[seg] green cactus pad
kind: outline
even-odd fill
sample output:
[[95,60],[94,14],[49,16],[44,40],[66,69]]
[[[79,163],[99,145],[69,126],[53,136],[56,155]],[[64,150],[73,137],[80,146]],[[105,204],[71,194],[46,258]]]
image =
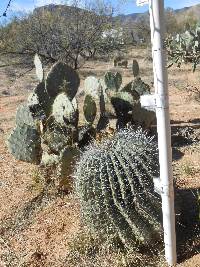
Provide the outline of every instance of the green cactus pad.
[[136,78],[133,83],[133,90],[135,90],[140,96],[145,94],[149,94],[150,92],[150,86],[144,82],[143,82],[141,78]]
[[47,123],[46,127],[45,128],[44,133],[42,137],[44,144],[48,146],[52,154],[53,153],[58,154],[64,147],[69,146],[71,145],[78,140],[78,133],[76,128],[72,126],[62,126],[61,124],[57,123],[53,117],[51,117]]
[[93,76],[88,76],[90,77],[87,77],[84,83],[84,89],[85,95],[91,95],[94,99],[98,99],[100,96],[102,92],[102,87],[100,82],[97,78]]
[[85,97],[83,109],[85,118],[88,123],[91,124],[94,122],[97,112],[97,108],[96,103],[92,96],[90,95],[86,95]]
[[81,126],[79,127],[78,132],[78,143],[80,148],[84,147],[84,146],[89,144],[91,141],[95,139],[96,133],[96,129],[90,125],[89,124],[85,124],[87,125]]
[[37,85],[37,86],[34,90],[28,97],[27,101],[27,105],[29,106],[32,113],[34,117],[42,118],[43,116],[47,117],[49,116],[51,111],[51,107],[53,100],[48,94],[45,88],[45,84],[42,82]]
[[139,74],[139,65],[137,61],[138,60],[133,60],[132,65],[132,69],[134,77],[137,77]]
[[41,159],[41,141],[39,132],[34,128],[29,125],[25,124],[23,124],[15,127],[8,138],[7,142],[9,151],[16,159],[27,162],[35,164],[39,164]]
[[67,147],[62,150],[60,155],[59,168],[58,166],[59,171],[59,175],[63,178],[67,178],[71,175],[72,175],[73,170],[74,166],[75,163],[77,158],[80,154],[80,150],[78,148],[71,146],[73,147]]
[[156,113],[154,111],[150,111],[144,108],[142,108],[140,103],[139,102],[133,106],[132,119],[133,124],[138,126],[142,126],[144,128],[149,128],[154,122],[156,125]]
[[18,108],[16,114],[16,125],[21,126],[23,126],[25,124],[31,126],[35,128],[36,126],[36,122],[31,112],[29,107],[25,104],[21,104]]
[[71,101],[69,99],[66,94],[67,93],[60,93],[55,99],[54,104],[53,102],[52,114],[54,117],[57,123],[58,123],[62,125],[69,125],[69,124],[73,125],[77,127],[78,123],[78,109],[77,102],[75,98]]
[[120,73],[118,72],[114,73],[110,72],[107,72],[104,77],[104,81],[107,88],[108,89],[114,90],[118,91],[122,83],[122,77]]
[[47,76],[46,81],[46,89],[50,97],[56,97],[59,93],[64,92],[65,92],[70,100],[72,100],[75,96],[77,92],[78,88],[80,84],[80,80],[78,75],[76,71],[75,71],[69,66],[61,62],[57,62],[59,63],[54,64]]
[[111,96],[111,102],[116,112],[117,117],[118,116],[125,115],[130,111],[132,111],[134,103],[135,103],[133,99],[132,95],[126,92],[120,92]]
[[153,177],[158,177],[158,158],[157,147],[152,140],[140,129],[136,131],[126,128],[116,133],[115,137],[105,140],[99,144],[96,143],[89,146],[82,156],[76,167],[75,176],[76,191],[80,199],[81,208],[84,220],[92,230],[97,234],[113,235],[120,238],[124,245],[131,248],[136,240],[144,243],[148,243],[155,239],[160,239],[161,227],[161,204],[160,197],[154,191]]
[[139,100],[140,96],[145,94],[149,94],[150,92],[150,86],[148,84],[144,83],[140,77],[137,78],[133,81],[129,83],[120,91],[125,92],[131,93],[135,100]]
[[44,72],[41,60],[39,56],[38,55],[37,53],[34,58],[34,63],[36,70],[36,75],[39,81],[42,82],[44,79]]
[[133,89],[133,87],[134,81],[132,81],[130,82],[124,86],[121,90],[121,92],[125,92],[129,93],[133,96],[135,100],[139,100],[140,98],[140,96],[138,92]]

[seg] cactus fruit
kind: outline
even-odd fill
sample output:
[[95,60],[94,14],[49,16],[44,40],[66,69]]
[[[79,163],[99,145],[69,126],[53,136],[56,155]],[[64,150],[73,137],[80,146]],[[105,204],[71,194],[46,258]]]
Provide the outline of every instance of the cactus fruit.
[[17,125],[13,130],[7,140],[8,148],[10,152],[15,158],[19,160],[24,161],[35,164],[39,164],[40,163],[41,155],[41,140],[39,132],[36,129],[29,125],[25,124],[21,125]]
[[100,234],[110,234],[120,238],[124,245],[131,248],[136,240],[145,244],[155,239],[160,238],[161,226],[161,210],[160,197],[154,192],[153,177],[158,176],[158,160],[157,147],[152,140],[140,129],[136,131],[130,128],[125,128],[118,132],[115,136],[105,140],[100,144],[96,143],[88,147],[81,157],[80,161],[76,164],[75,179],[76,190],[79,197],[84,220],[92,230]]
[[120,73],[118,72],[114,73],[110,72],[107,72],[104,77],[104,81],[106,86],[108,90],[113,90],[118,91],[122,83],[122,77]]
[[44,72],[41,60],[39,56],[38,55],[37,53],[34,58],[34,63],[36,70],[36,75],[39,81],[42,82],[44,79]]
[[61,62],[57,62],[59,63],[54,64],[51,69],[47,76],[46,81],[46,89],[50,97],[55,97],[61,92],[65,92],[70,100],[72,100],[75,96],[77,92],[78,88],[80,84],[80,80],[78,74],[72,68],[65,64]]
[[78,124],[78,109],[77,102],[75,98],[71,101],[69,99],[66,94],[67,93],[60,93],[55,99],[52,108],[52,114],[54,117],[57,123],[58,123],[64,126],[67,125],[74,125],[76,128]]
[[137,77],[139,74],[139,65],[137,61],[138,60],[133,60],[132,65],[132,69],[134,77]]

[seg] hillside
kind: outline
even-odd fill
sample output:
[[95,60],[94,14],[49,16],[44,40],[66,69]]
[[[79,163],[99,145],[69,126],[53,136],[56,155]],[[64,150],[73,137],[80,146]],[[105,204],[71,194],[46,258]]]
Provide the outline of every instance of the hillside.
[[[192,14],[194,17],[194,19],[199,19],[200,17],[200,4],[197,5],[189,7],[185,7],[181,9],[178,9],[173,11],[177,17],[178,21],[182,21],[187,17]],[[49,4],[51,5],[47,5],[40,7],[38,7],[33,10],[33,14],[40,13],[38,12],[51,11],[49,12],[57,11],[61,11],[61,14],[64,15],[73,11],[74,11],[75,7],[73,7],[65,5],[61,5]],[[121,14],[117,16],[116,17],[121,20],[119,21],[126,22],[136,22],[140,20],[140,19],[148,16],[148,12],[143,12],[145,13],[132,13],[125,15],[126,14]],[[11,10],[8,12],[8,16],[5,20],[5,17],[1,22],[2,24],[6,24],[16,17],[22,17],[28,14],[26,12],[20,11],[15,12]]]
[[[197,5],[189,7],[185,7],[181,9],[173,10],[173,11],[176,16],[176,17],[179,22],[182,21],[189,16],[192,15],[194,19],[199,19],[200,17],[200,4]],[[146,13],[133,13],[125,15],[123,14],[118,16],[121,20],[123,22],[135,22],[139,21],[142,17],[144,17],[148,16],[148,12],[144,12]]]

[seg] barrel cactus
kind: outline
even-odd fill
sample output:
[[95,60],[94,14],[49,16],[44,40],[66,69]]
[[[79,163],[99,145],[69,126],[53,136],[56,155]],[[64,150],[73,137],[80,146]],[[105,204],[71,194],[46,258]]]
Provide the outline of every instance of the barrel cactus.
[[114,236],[122,241],[127,247],[131,247],[137,240],[145,244],[155,239],[160,239],[161,225],[161,209],[160,196],[154,192],[153,177],[158,177],[158,160],[157,147],[152,138],[147,136],[140,128],[135,131],[130,128],[125,128],[117,132],[112,138],[104,140],[101,144],[95,143],[90,145],[82,155],[80,161],[76,164],[75,181],[76,191],[80,200],[81,207],[84,220],[91,230],[98,234],[104,234]]

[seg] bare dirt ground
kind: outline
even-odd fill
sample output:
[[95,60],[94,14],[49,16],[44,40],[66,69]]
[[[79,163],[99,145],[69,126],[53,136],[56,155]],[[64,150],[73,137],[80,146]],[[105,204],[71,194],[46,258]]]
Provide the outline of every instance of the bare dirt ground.
[[[10,79],[12,72],[8,70],[4,73],[2,69],[0,71],[0,267],[32,266],[37,267],[45,266],[46,267],[71,267],[66,262],[70,242],[78,234],[82,227],[78,202],[75,198],[73,194],[65,194],[59,193],[52,188],[44,188],[37,186],[35,181],[37,173],[37,167],[15,160],[13,156],[9,154],[6,144],[6,137],[14,125],[15,114],[17,106],[26,99],[28,94],[34,87],[36,83],[33,72],[22,78],[13,84]],[[172,140],[173,148],[173,163],[175,180],[178,187],[184,189],[196,189],[200,188],[200,145],[198,138],[200,139],[200,102],[198,102],[198,89],[200,93],[200,69],[193,74],[190,69],[190,66],[183,66],[180,70],[174,67],[169,70],[170,112],[171,116],[172,132],[174,136]],[[180,260],[179,267],[200,267],[200,234],[193,243],[185,246],[186,255],[182,257],[179,255]],[[80,72],[80,75],[83,81],[86,76],[93,74],[100,76],[107,70],[111,69],[115,70],[109,62],[88,62]],[[144,61],[143,50],[130,52],[130,58],[138,58],[141,69],[141,76],[144,81],[150,83],[152,82],[152,71],[150,62]],[[132,79],[131,70],[131,64],[128,70],[124,69],[118,69],[122,72],[125,83]],[[82,82],[79,93],[82,90]],[[179,135],[180,132],[184,134]]]

